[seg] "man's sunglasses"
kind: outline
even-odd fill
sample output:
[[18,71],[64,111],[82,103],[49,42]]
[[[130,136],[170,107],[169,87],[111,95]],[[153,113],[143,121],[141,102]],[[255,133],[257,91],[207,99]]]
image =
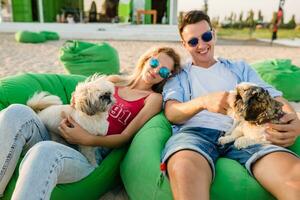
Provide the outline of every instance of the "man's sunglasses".
[[[159,72],[158,72],[161,77],[161,78],[165,79],[169,77],[171,74],[170,70],[168,70],[170,69],[164,66],[162,66],[159,70]],[[159,60],[155,58],[151,58],[150,60],[150,64],[151,68],[155,68],[159,66],[160,65]]]
[[[211,29],[210,31],[208,31],[204,33],[201,35],[201,39],[205,42],[209,42],[211,41],[213,37],[213,33]],[[197,46],[199,42],[199,38],[195,37],[192,38],[187,42],[190,47],[195,47]]]

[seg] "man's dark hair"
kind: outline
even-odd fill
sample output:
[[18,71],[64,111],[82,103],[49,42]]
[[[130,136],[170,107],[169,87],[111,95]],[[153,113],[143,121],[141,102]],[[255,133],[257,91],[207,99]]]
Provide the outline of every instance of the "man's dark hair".
[[204,12],[200,10],[194,10],[187,12],[184,16],[182,20],[179,24],[178,26],[180,35],[182,38],[182,34],[184,27],[190,24],[194,24],[199,22],[203,20],[207,21],[207,22],[212,29],[212,27],[211,22],[209,16]]

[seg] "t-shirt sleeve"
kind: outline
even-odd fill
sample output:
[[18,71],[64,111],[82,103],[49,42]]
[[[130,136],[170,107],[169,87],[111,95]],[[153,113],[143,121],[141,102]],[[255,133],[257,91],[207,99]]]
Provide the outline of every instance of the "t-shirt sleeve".
[[184,100],[184,96],[183,98],[184,91],[182,87],[178,76],[175,76],[167,81],[163,89],[162,95],[163,97],[163,106],[165,106],[165,103],[169,100],[175,100],[179,102],[183,102]]

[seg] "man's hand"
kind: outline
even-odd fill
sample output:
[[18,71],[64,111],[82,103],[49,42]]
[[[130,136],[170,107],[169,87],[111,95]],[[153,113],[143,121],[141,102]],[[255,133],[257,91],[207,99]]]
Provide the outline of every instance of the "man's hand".
[[293,145],[296,139],[300,134],[300,121],[296,114],[297,113],[291,113],[284,115],[280,120],[280,121],[285,124],[268,124],[267,133],[267,140],[268,140],[274,144],[277,145],[281,146],[286,147]]
[[216,93],[211,93],[206,96],[203,97],[203,101],[205,109],[211,112],[226,114],[227,114],[227,110],[229,107],[229,92],[214,92]]

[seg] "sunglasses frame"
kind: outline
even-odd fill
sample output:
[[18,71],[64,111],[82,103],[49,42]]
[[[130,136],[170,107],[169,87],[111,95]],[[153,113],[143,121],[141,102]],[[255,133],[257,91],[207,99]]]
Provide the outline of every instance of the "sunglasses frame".
[[[161,78],[165,79],[170,77],[172,74],[169,68],[168,68],[164,66],[162,66],[159,70],[158,74],[159,74]],[[151,68],[153,68],[153,69],[158,67],[160,64],[158,59],[156,58],[150,58],[150,62],[149,63]]]
[[[206,42],[210,42],[213,38],[213,31],[211,28],[210,30],[205,32],[199,37],[193,37],[187,41],[187,44],[191,47],[196,47],[199,43],[199,39],[200,37],[202,41]],[[193,42],[190,41],[194,40],[195,41],[194,45]],[[205,37],[209,37],[209,39],[205,38]],[[210,34],[207,36],[208,32]]]

